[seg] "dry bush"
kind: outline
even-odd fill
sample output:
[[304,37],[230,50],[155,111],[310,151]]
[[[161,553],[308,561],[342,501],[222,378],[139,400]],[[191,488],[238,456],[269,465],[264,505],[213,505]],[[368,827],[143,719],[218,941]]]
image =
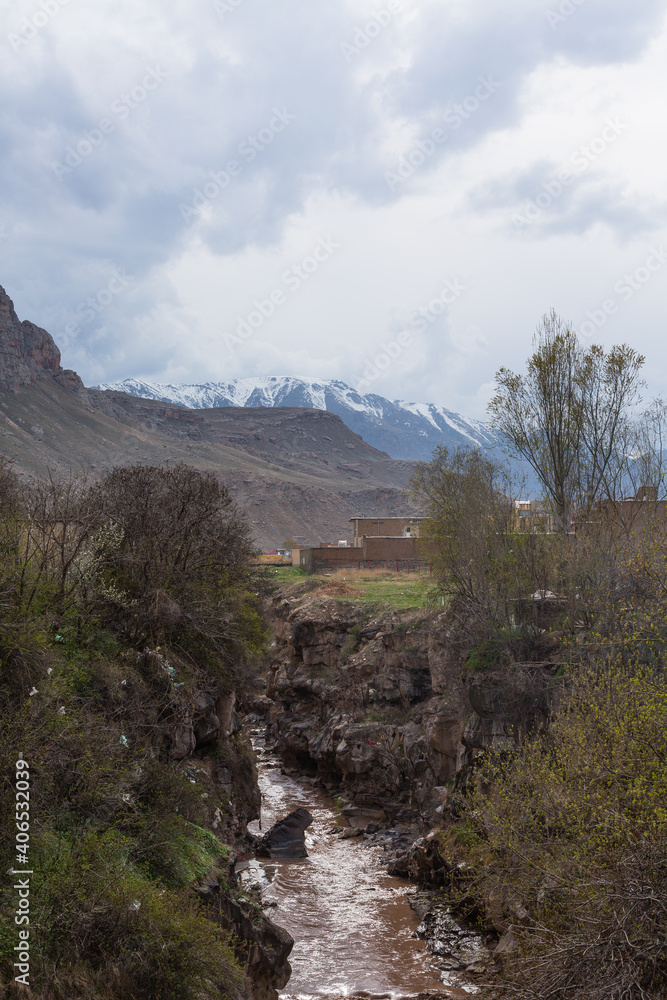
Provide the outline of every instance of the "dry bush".
[[353,586],[343,580],[335,580],[325,583],[316,589],[315,593],[324,596],[360,596],[362,592],[359,588]]
[[248,522],[232,503],[226,488],[212,475],[181,464],[167,467],[135,466],[114,470],[92,491],[100,522],[117,535],[117,542],[108,546],[99,560],[95,589],[103,615],[122,628],[134,645],[167,643],[217,673],[263,645],[264,629],[257,597],[254,593],[250,562],[253,550]]
[[98,515],[86,478],[70,476],[59,478],[50,473],[45,479],[31,481],[24,493],[21,538],[17,553],[20,569],[18,584],[22,605],[28,612],[34,601],[47,599],[51,608],[55,608],[76,592],[87,580],[88,561],[84,556],[99,525]]

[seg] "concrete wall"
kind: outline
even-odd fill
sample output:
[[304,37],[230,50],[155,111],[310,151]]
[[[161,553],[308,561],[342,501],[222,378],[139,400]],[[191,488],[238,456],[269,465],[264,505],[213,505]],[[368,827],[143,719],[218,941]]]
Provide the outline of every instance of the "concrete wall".
[[417,539],[404,537],[364,537],[363,542],[363,560],[386,560],[407,559],[414,560],[418,559]]
[[418,533],[419,527],[417,523],[422,518],[416,517],[390,517],[370,518],[356,517],[351,519],[354,537],[354,546],[361,546],[363,536],[402,536],[406,528],[411,525],[413,533]]
[[293,565],[311,573],[324,569],[329,569],[334,571],[339,568],[360,567],[363,560],[363,549],[357,548],[317,547],[319,548],[300,549],[298,555],[298,561],[293,551]]
[[381,537],[379,538],[365,538],[363,547],[333,548],[315,548],[298,550],[298,560],[295,549],[293,553],[293,564],[310,573],[326,570],[333,571],[342,568],[384,568],[401,571],[417,571],[421,563],[425,568],[429,562],[428,554],[420,551],[417,538]]

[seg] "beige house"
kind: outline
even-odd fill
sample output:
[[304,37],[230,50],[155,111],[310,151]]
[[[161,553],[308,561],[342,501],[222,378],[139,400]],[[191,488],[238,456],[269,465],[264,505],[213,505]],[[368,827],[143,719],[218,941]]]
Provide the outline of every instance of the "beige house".
[[418,543],[421,525],[425,518],[420,516],[402,517],[377,517],[371,518],[359,516],[350,519],[353,529],[353,544],[346,546],[322,546],[315,548],[293,550],[293,563],[310,572],[343,568],[380,568],[398,571],[417,571],[430,566],[430,558]]
[[372,518],[356,516],[350,519],[353,529],[353,547],[363,547],[363,538],[368,537],[415,538],[419,537],[421,523],[426,519],[420,516],[402,517],[376,517]]

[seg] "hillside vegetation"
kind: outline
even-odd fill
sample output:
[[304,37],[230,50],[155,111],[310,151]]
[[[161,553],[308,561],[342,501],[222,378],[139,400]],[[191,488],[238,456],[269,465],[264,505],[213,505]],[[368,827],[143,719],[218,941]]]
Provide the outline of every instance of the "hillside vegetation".
[[[0,648],[1,860],[4,871],[23,869],[15,844],[19,824],[15,820],[16,771],[30,782],[29,801],[20,807],[29,815],[30,923],[30,996],[68,1000],[160,1000],[240,997],[244,993],[241,944],[199,900],[194,888],[214,875],[232,899],[235,891],[227,878],[230,850],[219,834],[238,834],[229,791],[223,789],[228,764],[254,795],[253,764],[240,736],[211,740],[196,760],[186,740],[188,707],[202,690],[221,698],[237,684],[265,643],[265,630],[249,563],[252,550],[247,524],[215,477],[181,465],[164,468],[136,466],[115,470],[96,483],[52,479],[24,486],[5,464],[0,469]],[[14,994],[17,895],[8,877],[0,910],[0,977],[8,996]]]
[[636,409],[642,359],[627,347],[580,349],[576,336],[553,313],[545,318],[524,376],[501,370],[492,409],[510,445],[531,463],[545,490],[539,514],[521,524],[514,501],[522,495],[507,472],[478,451],[441,449],[416,473],[412,490],[429,517],[428,534],[435,553],[437,585],[448,604],[449,641],[458,648],[469,689],[493,686],[495,700],[513,706],[520,724],[477,753],[471,773],[460,777],[453,824],[440,833],[452,889],[463,913],[502,934],[502,983],[513,1000],[658,1000],[667,996],[667,531],[663,452],[666,411],[660,400],[639,416]]

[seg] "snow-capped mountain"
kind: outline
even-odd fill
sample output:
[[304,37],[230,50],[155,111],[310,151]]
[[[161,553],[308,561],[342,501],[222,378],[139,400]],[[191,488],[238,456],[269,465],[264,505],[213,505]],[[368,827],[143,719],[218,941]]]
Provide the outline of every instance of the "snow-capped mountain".
[[344,423],[370,444],[394,458],[428,460],[437,445],[472,445],[493,448],[498,442],[486,425],[429,403],[416,403],[399,400],[392,401],[376,394],[361,394],[341,381],[282,376],[261,376],[254,378],[243,378],[228,382],[210,382],[192,385],[155,383],[132,379],[94,386],[99,390],[115,390],[139,397],[158,400],[194,409],[220,407],[300,407],[326,410],[340,416]]

